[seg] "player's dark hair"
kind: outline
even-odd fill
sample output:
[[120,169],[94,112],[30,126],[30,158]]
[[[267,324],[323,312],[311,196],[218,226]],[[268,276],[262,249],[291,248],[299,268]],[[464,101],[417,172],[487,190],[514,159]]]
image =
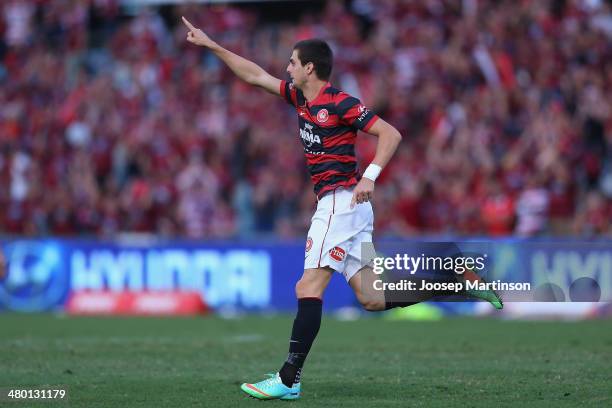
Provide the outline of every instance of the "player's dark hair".
[[294,48],[298,53],[298,57],[303,67],[309,62],[313,63],[317,77],[321,80],[328,81],[331,75],[333,63],[333,53],[329,45],[325,41],[318,39],[305,39],[295,44]]

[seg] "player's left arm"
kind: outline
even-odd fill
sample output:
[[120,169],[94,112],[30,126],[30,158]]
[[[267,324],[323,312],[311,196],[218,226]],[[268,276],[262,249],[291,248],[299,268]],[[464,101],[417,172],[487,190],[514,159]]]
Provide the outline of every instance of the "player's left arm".
[[358,204],[371,201],[373,197],[376,178],[388,163],[395,152],[400,142],[402,137],[399,131],[381,118],[377,117],[372,125],[366,132],[378,137],[378,141],[375,156],[373,160],[365,171],[362,178],[354,189],[353,197],[351,203],[351,207]]

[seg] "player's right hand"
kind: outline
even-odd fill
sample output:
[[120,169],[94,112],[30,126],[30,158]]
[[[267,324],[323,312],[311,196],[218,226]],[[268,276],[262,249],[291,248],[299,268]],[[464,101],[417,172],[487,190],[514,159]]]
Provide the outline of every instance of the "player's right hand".
[[352,199],[350,205],[351,210],[357,204],[361,204],[367,202],[372,201],[374,193],[374,181],[371,180],[363,176],[354,189]]
[[189,30],[187,34],[187,41],[193,43],[193,44],[210,48],[215,44],[203,31],[193,26],[183,15],[182,20]]

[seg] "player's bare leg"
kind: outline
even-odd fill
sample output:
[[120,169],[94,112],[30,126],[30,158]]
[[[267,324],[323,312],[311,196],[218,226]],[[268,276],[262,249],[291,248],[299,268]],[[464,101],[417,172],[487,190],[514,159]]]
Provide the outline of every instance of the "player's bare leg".
[[301,279],[296,284],[295,290],[297,299],[304,298],[317,298],[321,299],[324,292],[329,283],[333,273],[332,269],[328,267],[321,268],[305,269]]
[[[376,274],[370,266],[365,266],[350,279],[349,284],[353,290],[358,300],[366,311],[380,311],[387,310],[398,307],[406,307],[438,297],[454,296],[458,294],[451,290],[416,291],[405,297],[400,299],[387,298],[384,291],[375,289],[374,281],[382,278],[381,275]],[[464,290],[461,294],[488,301],[497,309],[503,308],[503,303],[498,294],[490,290]],[[485,282],[485,281],[473,272],[469,271],[462,276],[456,277],[457,281],[463,281],[467,280]],[[417,283],[417,288],[421,285]]]
[[368,311],[380,311],[385,310],[385,299],[383,291],[374,290],[374,282],[376,279],[380,279],[380,275],[375,274],[370,266],[366,266],[360,270],[349,280],[349,284],[353,290],[360,304]]
[[365,266],[350,279],[349,283],[359,301],[366,311],[383,311],[398,307],[407,307],[436,297],[456,295],[454,291],[447,290],[416,291],[405,297],[400,297],[400,299],[391,296],[383,290],[377,290],[374,281],[381,279],[381,275],[375,273],[371,266]]
[[416,292],[405,299],[387,299],[385,291],[375,289],[374,281],[381,279],[381,275],[374,273],[373,269],[369,266],[365,266],[350,279],[349,284],[353,290],[358,300],[366,311],[383,311],[398,307],[407,307],[430,299],[435,297],[452,295],[456,293],[450,291],[424,291]]
[[304,362],[320,328],[322,312],[322,297],[333,273],[332,268],[321,268],[305,269],[301,279],[297,282],[295,290],[298,303],[298,311],[293,326],[289,347],[289,351],[287,359],[278,373],[265,380],[252,384],[245,383],[241,386],[242,390],[251,396],[260,399],[282,399],[287,400],[300,398],[301,389],[300,376]]

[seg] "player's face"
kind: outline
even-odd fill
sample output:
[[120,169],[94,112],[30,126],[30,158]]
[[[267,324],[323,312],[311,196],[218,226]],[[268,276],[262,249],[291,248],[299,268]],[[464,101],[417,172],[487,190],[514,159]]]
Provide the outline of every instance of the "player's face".
[[297,50],[293,50],[292,54],[290,58],[289,63],[287,67],[287,72],[291,79],[294,86],[301,88],[305,84],[308,77],[308,69],[311,64],[308,64],[304,67],[299,59]]

